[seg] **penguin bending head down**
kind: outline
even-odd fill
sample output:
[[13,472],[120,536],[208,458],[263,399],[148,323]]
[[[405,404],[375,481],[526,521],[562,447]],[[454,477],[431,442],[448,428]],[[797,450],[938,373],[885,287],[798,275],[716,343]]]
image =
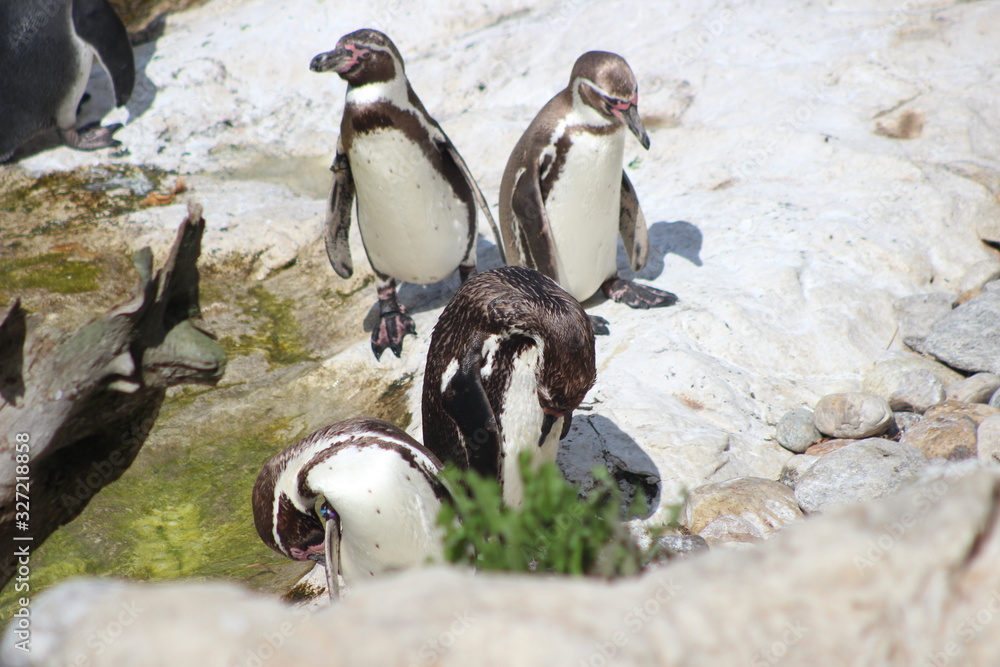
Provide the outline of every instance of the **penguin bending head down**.
[[347,584],[377,575],[382,571],[419,565],[442,556],[440,530],[436,522],[442,500],[448,493],[437,477],[441,464],[433,454],[394,425],[375,418],[354,418],[330,425],[289,446],[268,460],[261,469],[253,489],[253,517],[258,534],[266,545],[290,559],[325,563],[331,599],[338,597],[337,574],[342,573]]
[[552,278],[581,302],[600,289],[608,298],[635,308],[667,307],[677,301],[675,294],[619,278],[616,263],[617,238],[620,234],[633,271],[644,267],[648,253],[648,233],[636,193],[622,167],[626,127],[647,150],[651,143],[638,113],[638,88],[634,74],[625,60],[614,53],[594,51],[583,54],[575,63],[568,86],[542,108],[513,149],[502,178],[500,193],[500,222],[508,262],[535,269]]
[[119,145],[112,135],[121,125],[91,126],[76,130],[77,112],[85,91],[95,53],[110,76],[114,89],[116,106],[123,106],[131,96],[135,80],[134,55],[125,27],[108,0],[1,0],[0,5],[0,109],[0,162],[9,158],[20,146],[39,133],[55,128],[66,145],[79,150],[91,150]]
[[500,247],[500,236],[484,198],[461,156],[435,120],[430,116],[408,82],[399,50],[385,34],[365,28],[341,37],[335,50],[315,56],[309,68],[317,72],[334,71],[348,83],[325,227],[326,252],[335,272],[345,279],[354,273],[348,240],[352,205],[357,197],[358,222],[366,253],[377,278],[380,318],[370,337],[373,351],[377,359],[388,346],[399,357],[404,336],[415,333],[414,323],[397,300],[396,280],[426,285],[443,280],[458,268],[463,282],[476,270],[476,204],[493,228]]
[[531,451],[534,465],[555,460],[559,441],[569,431],[572,415],[596,379],[594,336],[591,322],[577,300],[540,272],[510,265],[481,274],[467,281],[444,309],[434,329],[428,351],[422,399],[424,445],[444,462],[452,461],[461,468],[470,468],[501,481],[505,505],[519,506],[523,498],[518,459],[521,452]]

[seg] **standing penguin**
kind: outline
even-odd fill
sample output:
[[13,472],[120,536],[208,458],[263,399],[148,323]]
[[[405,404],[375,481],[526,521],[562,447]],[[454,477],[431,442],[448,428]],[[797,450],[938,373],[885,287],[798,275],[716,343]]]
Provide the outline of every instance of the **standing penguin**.
[[633,270],[639,271],[646,263],[648,252],[648,230],[634,189],[622,167],[626,126],[647,150],[650,141],[639,116],[637,82],[626,60],[613,53],[594,51],[583,54],[575,63],[568,87],[551,99],[536,116],[514,148],[503,175],[500,192],[500,221],[506,253],[510,263],[534,268],[556,281],[578,300],[586,300],[599,289],[609,298],[635,308],[666,307],[678,301],[675,294],[619,278],[616,263],[617,238],[620,234]]
[[65,145],[80,150],[90,150],[119,145],[112,135],[121,125],[75,128],[78,108],[85,91],[95,52],[111,78],[117,106],[125,105],[131,95],[135,80],[134,56],[125,27],[107,0],[1,0],[0,5],[0,122],[0,163],[10,157],[16,149],[34,136],[55,127]]
[[510,265],[478,275],[466,282],[442,312],[431,337],[423,385],[422,414],[424,445],[442,460],[500,479],[505,504],[519,507],[524,496],[517,459],[522,451],[531,451],[534,464],[555,460],[559,440],[569,431],[572,414],[596,379],[594,335],[591,322],[577,300],[540,272]]
[[253,516],[258,535],[267,546],[293,560],[311,560],[325,563],[331,598],[337,598],[337,572],[349,583],[377,575],[384,570],[414,566],[441,555],[440,528],[435,524],[442,500],[448,494],[436,475],[442,466],[434,455],[394,425],[375,418],[354,418],[328,426],[296,442],[266,461],[253,488]]
[[416,333],[414,323],[397,300],[396,280],[422,284],[440,282],[458,268],[463,282],[476,270],[476,205],[483,211],[501,245],[500,236],[482,194],[457,150],[417,97],[405,76],[402,58],[392,41],[381,32],[364,28],[341,37],[335,50],[315,56],[309,68],[317,72],[335,71],[348,85],[336,156],[332,168],[334,175],[326,221],[325,238],[328,257],[336,273],[346,279],[353,273],[348,237],[353,201],[356,193],[359,226],[369,262],[376,273],[380,316],[370,338],[373,351],[377,359],[388,346],[399,357],[404,335]]

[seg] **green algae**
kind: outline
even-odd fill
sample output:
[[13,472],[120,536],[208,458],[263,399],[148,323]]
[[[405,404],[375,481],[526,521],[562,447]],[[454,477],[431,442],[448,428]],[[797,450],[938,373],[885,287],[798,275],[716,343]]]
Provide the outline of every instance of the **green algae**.
[[42,289],[59,294],[76,294],[95,291],[99,288],[98,279],[103,271],[93,263],[65,259],[62,253],[47,253],[31,257],[0,259],[0,295],[5,296],[8,291],[32,289]]
[[272,367],[289,365],[302,361],[313,361],[314,357],[305,350],[305,344],[293,311],[295,303],[292,299],[287,299],[276,296],[260,285],[252,286],[246,296],[238,300],[245,316],[257,320],[262,320],[254,333],[242,335],[236,340],[229,336],[221,341],[230,355],[243,355],[258,351],[263,351]]
[[[251,424],[217,424],[216,436],[201,440],[195,432],[189,440],[166,443],[157,448],[144,447],[133,464],[120,479],[95,494],[79,518],[59,530],[31,554],[30,597],[34,598],[44,589],[70,577],[86,575],[144,580],[223,578],[260,590],[285,590],[309,568],[286,559],[263,545],[254,528],[251,505],[252,488],[263,461],[304,434],[291,432],[289,419]],[[0,594],[0,619],[9,618],[23,592],[16,592],[10,583]]]

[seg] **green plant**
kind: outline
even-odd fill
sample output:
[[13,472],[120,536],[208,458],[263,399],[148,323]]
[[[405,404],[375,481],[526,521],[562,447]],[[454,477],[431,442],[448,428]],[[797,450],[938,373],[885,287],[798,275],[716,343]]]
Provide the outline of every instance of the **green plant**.
[[[486,478],[472,470],[462,471],[448,465],[440,476],[451,491],[453,501],[443,505],[437,522],[444,527],[444,551],[446,560],[455,563],[473,565],[481,570],[529,571],[612,577],[637,573],[651,557],[634,543],[623,520],[619,489],[604,467],[594,470],[596,485],[585,497],[581,497],[576,487],[566,481],[554,463],[547,463],[532,471],[527,452],[519,461],[524,485],[524,501],[520,508],[503,506],[501,488],[496,479]],[[631,506],[632,514],[647,504],[640,492]]]

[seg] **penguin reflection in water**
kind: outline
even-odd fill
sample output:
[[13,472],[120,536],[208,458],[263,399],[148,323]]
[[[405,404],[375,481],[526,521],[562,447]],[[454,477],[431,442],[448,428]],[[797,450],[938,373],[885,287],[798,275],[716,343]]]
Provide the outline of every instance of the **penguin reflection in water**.
[[111,78],[117,106],[125,105],[131,95],[135,80],[134,56],[126,29],[110,4],[105,0],[0,0],[0,108],[0,162],[5,161],[22,145],[37,134],[56,128],[63,143],[78,150],[91,150],[119,145],[112,135],[121,125],[91,126],[76,130],[77,113],[87,85],[95,52]]
[[253,490],[253,513],[256,530],[264,543],[286,557],[300,561],[311,560],[325,564],[331,599],[338,597],[337,574],[341,573],[348,584],[372,577],[384,571],[418,565],[442,557],[441,534],[436,522],[442,500],[448,496],[437,475],[442,465],[432,453],[392,424],[372,417],[345,420],[319,430],[273,456],[262,467]]
[[377,278],[379,317],[370,341],[377,359],[387,347],[400,356],[404,335],[416,333],[414,323],[397,301],[396,280],[425,285],[443,280],[458,267],[463,283],[475,270],[476,211],[477,203],[494,231],[499,248],[501,238],[479,188],[457,150],[415,94],[406,77],[401,55],[387,35],[366,28],[341,37],[335,50],[315,56],[309,68],[317,72],[334,71],[348,83],[325,228],[326,251],[336,274],[346,279],[354,273],[348,240],[352,204],[357,196],[358,222],[366,253]]
[[[581,302],[600,289],[608,298],[635,308],[671,306],[678,298],[672,293],[619,278],[616,263],[617,238],[621,236],[632,270],[639,271],[647,264],[648,232],[635,190],[622,167],[626,127],[647,150],[651,144],[638,112],[638,88],[633,72],[624,59],[613,53],[594,51],[583,54],[574,65],[569,86],[549,101],[539,112],[513,150],[503,174],[500,193],[500,222],[509,263],[534,268],[553,279]],[[607,333],[605,320],[594,318],[599,333]]]
[[550,279],[531,269],[511,265],[478,275],[464,284],[445,308],[434,329],[428,351],[422,399],[423,436],[426,447],[443,460],[500,480],[505,505],[516,507],[523,502],[523,485],[518,465],[520,452],[531,451],[533,465],[555,460],[559,441],[569,431],[572,415],[596,379],[594,335],[591,322],[577,300]]

